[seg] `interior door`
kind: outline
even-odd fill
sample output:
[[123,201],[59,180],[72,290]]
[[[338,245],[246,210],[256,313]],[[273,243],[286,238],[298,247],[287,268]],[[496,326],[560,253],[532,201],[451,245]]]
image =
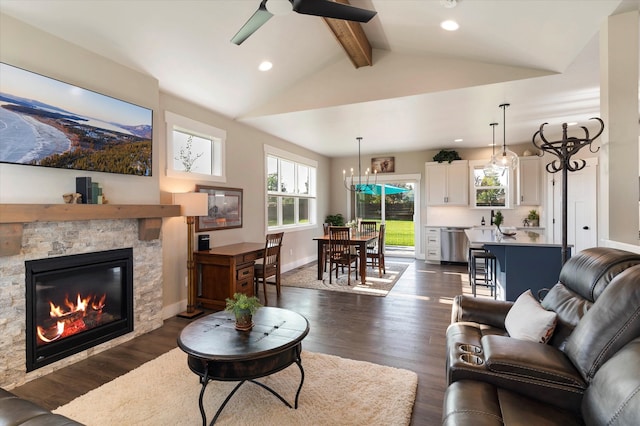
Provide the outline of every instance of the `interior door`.
[[[597,158],[588,158],[586,167],[580,171],[568,173],[567,216],[567,238],[568,244],[573,245],[572,255],[586,248],[597,246]],[[549,176],[549,191],[553,196],[551,202],[553,215],[552,222],[554,242],[560,244],[562,240],[562,176],[560,172]],[[552,184],[555,179],[555,185]]]

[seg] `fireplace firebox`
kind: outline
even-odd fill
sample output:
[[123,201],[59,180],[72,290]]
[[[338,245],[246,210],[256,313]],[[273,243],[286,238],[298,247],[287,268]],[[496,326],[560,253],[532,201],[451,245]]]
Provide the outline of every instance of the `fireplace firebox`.
[[120,249],[29,261],[25,262],[26,274],[26,370],[31,371],[117,337],[133,331],[133,248]]

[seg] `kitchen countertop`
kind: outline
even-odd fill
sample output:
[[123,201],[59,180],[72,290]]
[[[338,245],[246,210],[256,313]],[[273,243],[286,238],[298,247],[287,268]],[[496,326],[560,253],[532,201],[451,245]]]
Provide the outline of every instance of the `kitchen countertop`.
[[561,244],[554,243],[552,239],[545,234],[544,230],[537,229],[535,230],[527,230],[517,229],[515,235],[510,237],[502,235],[491,228],[471,228],[464,231],[471,244],[479,245],[483,244],[519,246],[534,246],[561,247]]

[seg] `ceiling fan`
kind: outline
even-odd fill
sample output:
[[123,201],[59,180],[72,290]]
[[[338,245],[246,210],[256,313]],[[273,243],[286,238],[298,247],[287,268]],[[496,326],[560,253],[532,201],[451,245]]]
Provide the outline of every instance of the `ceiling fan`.
[[[359,8],[345,4],[339,3],[329,0],[288,0],[291,4],[293,11],[302,14],[352,21],[363,22],[367,22],[375,16],[377,12]],[[276,3],[278,0],[262,0],[257,10],[230,41],[238,46],[249,37],[271,18],[274,14],[268,10],[267,5],[269,1]]]

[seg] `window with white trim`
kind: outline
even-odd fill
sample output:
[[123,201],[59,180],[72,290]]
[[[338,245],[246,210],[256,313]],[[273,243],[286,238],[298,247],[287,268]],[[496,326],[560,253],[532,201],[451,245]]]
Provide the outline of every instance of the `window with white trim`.
[[486,175],[482,165],[472,165],[473,191],[473,199],[475,208],[494,208],[499,207],[510,208],[510,191],[511,173],[509,169],[505,169],[494,175]]
[[226,182],[225,167],[225,149],[226,131],[217,128],[170,112],[165,110],[165,119],[167,126],[167,147],[166,172],[167,176],[180,178],[201,179],[218,182]]
[[267,213],[267,230],[273,230],[285,228],[305,227],[316,223],[316,176],[317,162],[265,145],[266,174],[265,178]]

